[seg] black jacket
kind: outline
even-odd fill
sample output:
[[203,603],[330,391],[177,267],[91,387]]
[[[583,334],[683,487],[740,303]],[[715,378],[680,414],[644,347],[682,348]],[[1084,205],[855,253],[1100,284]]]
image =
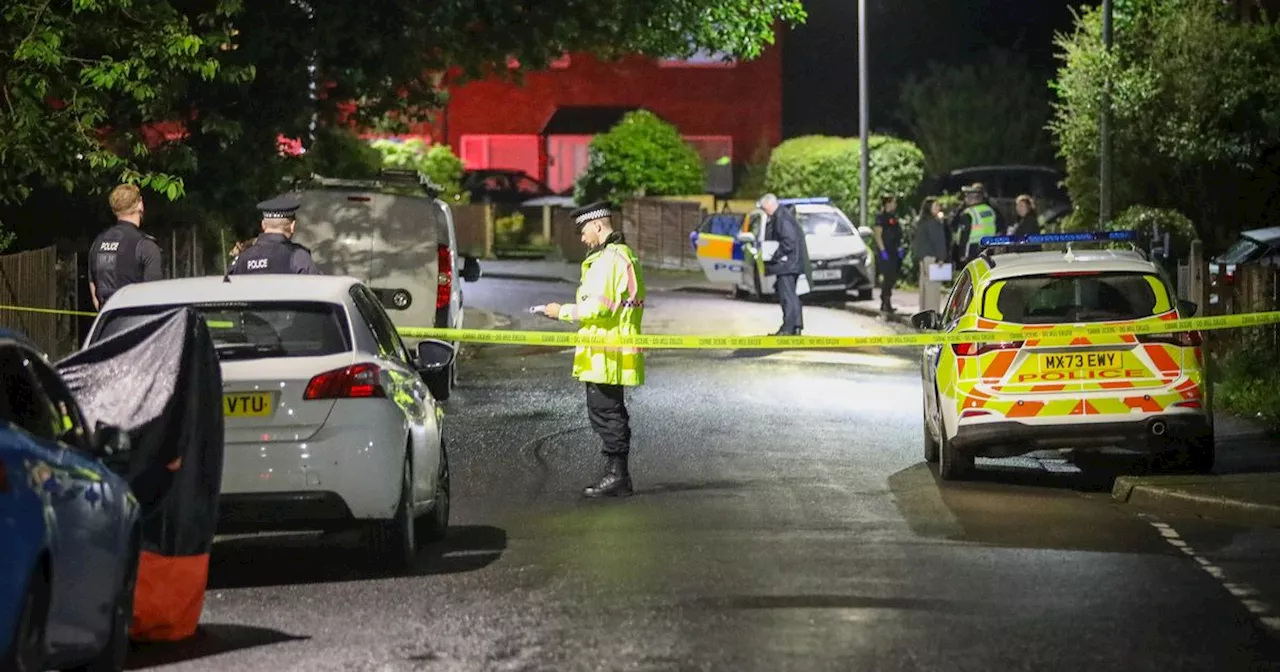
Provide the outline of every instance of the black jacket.
[[322,274],[312,260],[310,252],[306,247],[296,244],[280,233],[264,233],[259,236],[254,244],[244,250],[237,258],[228,273],[238,275],[252,274]]
[[806,273],[807,246],[804,234],[790,208],[780,206],[774,213],[771,225],[767,228],[766,239],[778,241],[778,247],[772,259],[765,264],[765,275],[800,275]]
[[90,278],[94,285],[99,302],[102,306],[119,289],[130,284],[163,279],[163,271],[161,265],[161,250],[155,239],[130,222],[119,221],[93,240],[88,261]]

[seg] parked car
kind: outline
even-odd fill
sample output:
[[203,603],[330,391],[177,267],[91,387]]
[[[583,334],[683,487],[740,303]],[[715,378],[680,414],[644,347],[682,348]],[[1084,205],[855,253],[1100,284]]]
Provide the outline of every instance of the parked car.
[[[804,230],[812,271],[812,292],[818,295],[855,293],[860,301],[870,299],[874,286],[874,266],[864,238],[873,235],[869,227],[856,227],[841,210],[824,197],[779,199],[780,207],[791,208],[800,227]],[[764,259],[772,255],[777,243],[767,239],[767,227],[770,223],[763,210],[755,209],[745,215],[726,213],[710,214],[689,238],[709,282],[732,285],[735,298],[750,296],[760,300],[774,293],[775,277],[764,274]]]
[[1269,227],[1243,231],[1239,239],[1222,254],[1211,260],[1209,268],[1210,284],[1210,303],[1219,303],[1219,293],[1224,291],[1224,287],[1234,284],[1237,266],[1247,264],[1263,264],[1275,267],[1280,266],[1280,227]]
[[278,275],[182,278],[130,285],[113,294],[91,327],[89,343],[97,342],[165,311],[189,305],[201,313],[212,334],[221,365],[225,440],[219,528],[224,533],[290,530],[364,529],[372,557],[402,568],[412,560],[422,539],[435,540],[446,535],[450,509],[450,472],[437,399],[427,381],[437,381],[453,362],[453,346],[438,340],[422,340],[412,352],[370,287],[353,276]]
[[27,339],[10,331],[0,332],[0,528],[0,670],[76,669],[91,672],[122,670],[128,647],[141,539],[139,506],[126,481],[105,464],[128,454],[128,434],[111,427],[87,428],[80,407],[46,357]]
[[[391,173],[378,180],[344,180],[317,178],[306,184],[299,194],[301,202],[294,241],[309,247],[318,266],[326,274],[355,277],[363,280],[402,326],[446,328],[462,328],[465,304],[461,281],[474,282],[482,275],[476,258],[459,255],[457,234],[451,208],[428,186],[419,184],[416,176]],[[432,388],[437,400],[446,401],[459,378],[455,359]],[[409,338],[408,348],[415,348],[419,339]],[[461,344],[452,342],[455,351]]]
[[541,197],[572,194],[572,190],[558,194],[547,185],[520,170],[502,169],[477,169],[463,172],[461,187],[470,194],[471,203],[492,203],[513,206],[518,206],[525,201]]

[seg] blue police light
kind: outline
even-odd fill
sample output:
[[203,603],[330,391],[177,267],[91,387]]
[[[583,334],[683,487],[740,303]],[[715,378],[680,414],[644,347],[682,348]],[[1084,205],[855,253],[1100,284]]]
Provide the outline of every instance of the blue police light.
[[1004,247],[1040,245],[1059,243],[1094,242],[1133,242],[1138,240],[1137,231],[1105,231],[1039,234],[1007,236],[987,236],[980,239],[979,244],[983,247]]
[[831,200],[829,197],[803,197],[801,198],[786,198],[778,199],[779,205],[797,205],[804,204],[808,205],[813,204],[830,204]]

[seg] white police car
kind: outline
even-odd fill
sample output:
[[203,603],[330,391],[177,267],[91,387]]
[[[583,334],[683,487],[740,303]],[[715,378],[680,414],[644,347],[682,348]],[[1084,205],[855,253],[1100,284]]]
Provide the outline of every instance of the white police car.
[[[873,235],[869,227],[855,227],[851,220],[826,197],[779,199],[780,207],[791,209],[805,234],[811,266],[812,293],[856,293],[859,300],[871,299],[874,286],[874,266],[864,238]],[[776,251],[777,241],[767,240],[767,229],[772,224],[763,210],[754,209],[745,215],[737,213],[716,213],[708,216],[690,238],[700,263],[709,281],[733,286],[735,297],[751,296],[761,299],[774,293],[774,277],[764,275],[764,262]]]

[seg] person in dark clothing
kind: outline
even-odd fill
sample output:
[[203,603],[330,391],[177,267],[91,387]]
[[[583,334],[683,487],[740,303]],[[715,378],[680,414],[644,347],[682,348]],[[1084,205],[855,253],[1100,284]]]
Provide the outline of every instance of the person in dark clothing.
[[880,214],[876,215],[876,243],[880,248],[880,258],[876,263],[879,268],[881,281],[880,290],[880,312],[893,313],[893,286],[898,284],[898,274],[902,267],[902,258],[907,255],[902,246],[902,222],[898,217],[898,197],[890,194],[880,197]]
[[95,309],[100,309],[117,290],[130,284],[163,279],[161,248],[153,237],[140,231],[145,208],[139,188],[131,184],[122,184],[113,189],[107,199],[117,220],[115,224],[94,239],[89,253],[89,288]]
[[[1015,204],[1017,219],[1009,229],[1007,233],[1011,236],[1017,235],[1021,236],[1041,234],[1041,230],[1038,213],[1033,199],[1030,195],[1022,194],[1017,197]],[[1044,247],[1037,245],[1020,248],[1026,251],[1040,251]]]
[[953,257],[959,264],[966,264],[976,258],[981,251],[980,241],[984,237],[995,236],[1007,230],[1003,216],[989,201],[984,187],[980,182],[962,188],[965,204],[952,221],[949,229],[957,234],[957,250]]
[[771,225],[767,227],[766,239],[778,241],[776,253],[765,264],[765,274],[775,276],[775,289],[778,295],[783,315],[783,325],[774,335],[801,335],[803,328],[802,306],[797,289],[800,276],[805,273],[808,256],[805,237],[793,213],[788,209],[781,207],[775,194],[765,194],[757,204],[772,220]]
[[921,260],[932,257],[935,263],[948,263],[951,259],[950,238],[946,223],[943,218],[943,206],[934,198],[930,197],[925,199],[922,204],[915,228],[915,238],[912,244],[912,248],[916,257]]
[[291,241],[296,222],[296,212],[301,205],[296,195],[286,195],[257,204],[262,214],[262,234],[249,246],[242,251],[228,270],[228,275],[259,274],[322,274],[314,262],[309,249]]

